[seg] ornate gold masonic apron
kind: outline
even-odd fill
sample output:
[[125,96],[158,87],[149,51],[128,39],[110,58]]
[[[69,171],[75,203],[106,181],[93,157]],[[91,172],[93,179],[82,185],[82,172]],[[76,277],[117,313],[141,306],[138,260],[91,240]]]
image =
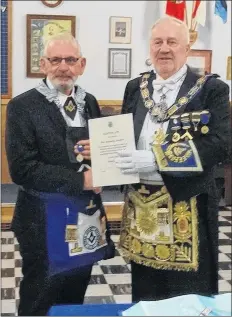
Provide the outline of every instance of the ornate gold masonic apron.
[[[199,248],[198,227],[198,220],[197,201],[195,196],[185,201],[173,201],[165,186],[156,186],[139,184],[140,190],[137,185],[133,185],[129,188],[124,205],[122,225],[120,240],[120,245],[126,256],[131,260],[139,264],[159,269],[170,270],[188,271],[192,270],[197,271],[198,267]],[[192,122],[195,132],[198,131],[198,123],[204,124],[200,132],[205,135],[209,130],[207,126],[210,115],[208,111],[202,111],[198,113],[183,113],[181,116],[176,114],[182,107],[187,105],[201,90],[209,78],[218,76],[214,74],[209,74],[198,79],[195,84],[186,95],[182,97],[170,107],[161,122],[168,120],[173,120],[173,137],[171,141],[168,141],[164,132],[160,129],[154,137],[153,150],[159,170],[169,172],[201,172],[202,168],[198,153],[192,140],[193,138],[189,131]],[[140,90],[144,105],[148,110],[151,116],[155,118],[159,113],[160,109],[153,101],[148,88],[148,79],[151,73],[146,73],[141,77]]]
[[198,266],[198,235],[196,197],[192,198],[188,201],[173,202],[165,186],[153,186],[140,184],[141,189],[136,188],[138,184],[129,188],[123,211],[123,216],[120,240],[120,246],[127,257],[137,263],[147,266],[159,269],[165,269],[185,271],[193,270],[197,270]]

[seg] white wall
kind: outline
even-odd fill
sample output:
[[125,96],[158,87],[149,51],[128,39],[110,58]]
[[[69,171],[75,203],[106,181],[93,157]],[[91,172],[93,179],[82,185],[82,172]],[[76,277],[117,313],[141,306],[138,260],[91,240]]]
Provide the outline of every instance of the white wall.
[[[146,71],[145,61],[148,56],[148,42],[149,30],[154,21],[163,14],[166,1],[132,1],[69,1],[65,0],[61,5],[55,8],[50,8],[46,7],[39,1],[13,1],[13,97],[37,85],[41,79],[26,78],[26,14],[67,15],[76,15],[76,34],[81,44],[83,53],[87,59],[87,65],[85,73],[79,80],[79,84],[88,91],[95,95],[97,99],[102,99],[121,100],[124,92],[125,86],[129,79],[108,79],[108,48],[112,47],[123,48],[132,48],[132,78],[138,76],[140,72]],[[223,24],[220,18],[213,15],[213,9],[214,1],[208,2],[209,14],[205,28],[201,28],[199,38],[193,47],[195,49],[213,49],[212,66],[212,72],[218,73],[224,81],[226,78],[226,64],[227,56],[231,56],[231,32],[230,28],[231,20],[231,2],[227,0],[228,8],[228,20],[227,24]],[[132,17],[132,40],[131,44],[113,44],[109,43],[109,16],[128,16]]]

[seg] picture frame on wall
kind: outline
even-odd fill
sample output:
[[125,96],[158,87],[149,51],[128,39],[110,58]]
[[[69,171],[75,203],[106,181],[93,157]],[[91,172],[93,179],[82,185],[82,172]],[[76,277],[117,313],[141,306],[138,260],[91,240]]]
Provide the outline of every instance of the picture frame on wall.
[[211,72],[212,52],[212,50],[199,50],[194,49],[190,50],[187,60],[188,67],[189,66],[192,70],[192,71],[201,76]]
[[35,78],[43,78],[44,74],[40,70],[40,59],[43,53],[44,45],[49,38],[50,37],[63,32],[70,32],[75,38],[76,22],[76,16],[58,15],[34,15],[28,14],[27,17],[27,68],[26,72],[28,77]]
[[109,48],[108,65],[108,77],[111,78],[131,78],[131,66],[132,50],[128,48]]
[[125,44],[129,44],[131,43],[132,23],[132,18],[130,17],[123,17],[111,16],[110,19],[110,36],[109,41],[110,43]]

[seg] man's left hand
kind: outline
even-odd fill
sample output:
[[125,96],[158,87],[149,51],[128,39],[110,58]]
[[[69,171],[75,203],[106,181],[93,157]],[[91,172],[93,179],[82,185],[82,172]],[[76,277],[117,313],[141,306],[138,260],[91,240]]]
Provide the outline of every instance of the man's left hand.
[[152,151],[146,150],[136,150],[132,152],[128,151],[122,151],[118,153],[118,157],[115,160],[116,166],[120,168],[123,174],[147,173],[153,172],[157,169],[156,166],[154,155]]
[[91,159],[90,152],[90,143],[89,139],[87,140],[82,140],[78,142],[77,143],[74,147],[74,152],[76,155],[80,154],[82,155],[84,159],[89,160]]

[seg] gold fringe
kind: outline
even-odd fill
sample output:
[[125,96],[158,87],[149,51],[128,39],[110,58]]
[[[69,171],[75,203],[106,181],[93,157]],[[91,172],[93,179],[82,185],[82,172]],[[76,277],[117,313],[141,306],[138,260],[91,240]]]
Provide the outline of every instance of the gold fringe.
[[197,271],[198,269],[198,265],[195,267],[187,266],[183,266],[183,264],[181,263],[175,263],[174,261],[172,265],[170,265],[170,262],[166,263],[158,263],[157,261],[153,260],[142,259],[140,256],[133,254],[119,245],[120,250],[123,257],[127,258],[128,260],[136,262],[138,264],[145,265],[143,266],[151,267],[155,269],[168,270],[186,271],[188,272],[193,271]]

